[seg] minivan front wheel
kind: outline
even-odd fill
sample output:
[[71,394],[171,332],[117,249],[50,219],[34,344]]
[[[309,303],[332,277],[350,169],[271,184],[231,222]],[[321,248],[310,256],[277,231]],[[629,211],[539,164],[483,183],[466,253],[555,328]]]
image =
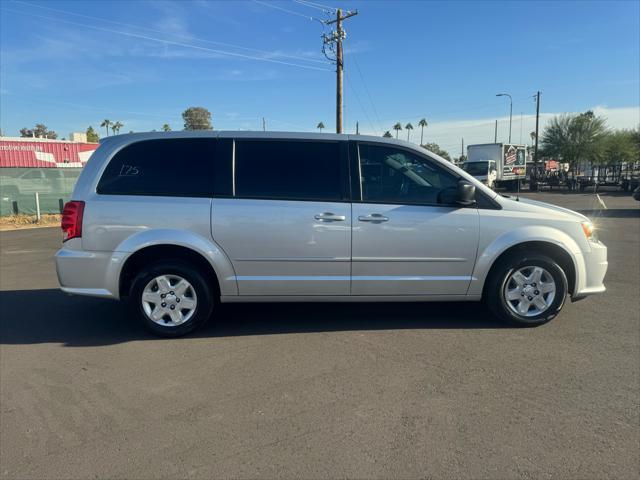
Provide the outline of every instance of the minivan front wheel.
[[536,326],[546,323],[555,317],[563,307],[568,289],[568,285],[565,273],[559,265],[552,259],[543,255],[525,255],[524,258],[511,257],[498,266],[487,281],[486,300],[493,313],[501,319],[511,324],[519,326]]
[[187,334],[206,322],[210,315],[213,307],[213,301],[210,289],[200,272],[190,264],[178,261],[160,261],[140,271],[132,283],[129,300],[131,308],[147,329],[158,335],[168,337],[175,337]]

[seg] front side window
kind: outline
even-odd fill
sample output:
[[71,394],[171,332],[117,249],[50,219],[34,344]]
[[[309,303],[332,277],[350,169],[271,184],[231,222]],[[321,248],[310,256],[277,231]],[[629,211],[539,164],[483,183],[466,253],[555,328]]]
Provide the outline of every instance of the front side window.
[[437,204],[439,195],[442,190],[456,187],[458,181],[457,177],[428,159],[398,148],[378,145],[360,144],[359,150],[362,198],[364,202],[414,204]]
[[342,180],[340,146],[339,142],[260,140],[237,140],[235,144],[235,197],[273,199],[330,201],[340,201],[342,197]]
[[100,180],[97,190],[99,194],[202,197],[209,197],[213,195],[215,176],[216,139],[206,138],[186,139],[164,139],[140,141],[123,148],[112,158]]

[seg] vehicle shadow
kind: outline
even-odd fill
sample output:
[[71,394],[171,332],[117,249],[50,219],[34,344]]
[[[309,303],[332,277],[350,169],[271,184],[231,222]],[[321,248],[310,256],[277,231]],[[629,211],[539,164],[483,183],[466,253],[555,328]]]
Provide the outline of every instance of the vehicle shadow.
[[[497,320],[480,304],[474,303],[331,303],[225,304],[217,306],[217,315],[201,329],[186,338],[221,337],[299,333],[401,329],[484,329],[507,328]],[[108,300],[67,295],[56,289],[0,291],[0,345],[55,343],[77,347],[110,345],[136,340],[162,340],[146,332],[140,324],[129,317],[127,307],[122,303]]]

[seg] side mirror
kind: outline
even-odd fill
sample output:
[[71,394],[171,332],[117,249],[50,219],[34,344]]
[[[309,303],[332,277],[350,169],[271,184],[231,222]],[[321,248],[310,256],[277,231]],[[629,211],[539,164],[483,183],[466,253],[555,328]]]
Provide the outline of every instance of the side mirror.
[[461,179],[456,187],[447,188],[441,191],[438,196],[438,203],[450,205],[469,206],[475,204],[475,186],[466,182]]

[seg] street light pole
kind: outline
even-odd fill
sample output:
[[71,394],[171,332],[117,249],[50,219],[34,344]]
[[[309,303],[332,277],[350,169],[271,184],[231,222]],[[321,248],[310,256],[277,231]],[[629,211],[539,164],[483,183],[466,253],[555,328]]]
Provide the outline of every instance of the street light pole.
[[498,97],[502,96],[506,96],[509,97],[510,101],[510,113],[509,132],[509,144],[511,143],[511,139],[512,121],[512,108],[513,104],[512,97],[510,94],[504,93],[500,93],[495,95]]

